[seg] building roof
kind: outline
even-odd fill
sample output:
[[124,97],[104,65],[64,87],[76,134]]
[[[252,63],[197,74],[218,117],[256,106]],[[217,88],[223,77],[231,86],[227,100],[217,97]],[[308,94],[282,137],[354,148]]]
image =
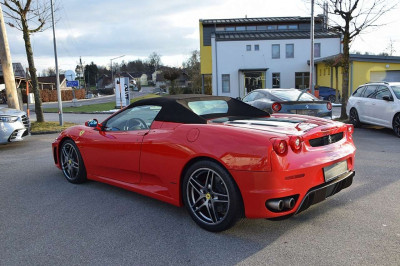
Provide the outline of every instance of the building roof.
[[[306,22],[310,22],[310,17],[305,17],[295,16],[293,17],[273,17],[251,18],[242,18],[220,19],[203,19],[205,20],[200,19],[200,21],[204,25],[210,25],[231,24],[248,24],[269,23],[285,23]],[[314,18],[316,21],[323,20],[323,18],[319,16],[318,16]]]
[[[26,73],[23,68],[21,63],[12,63],[14,72],[14,76],[16,77],[20,77],[24,78],[26,77]],[[3,72],[2,67],[0,67],[0,76],[3,77]],[[1,63],[0,65],[1,66]]]
[[[38,77],[38,81],[41,83],[51,83],[56,84],[56,76],[50,76],[48,77]],[[59,75],[60,83],[62,83],[64,81],[65,77],[64,73]]]
[[[400,63],[400,56],[392,56],[372,55],[352,54],[350,54],[350,61],[356,61],[371,62],[396,63]],[[341,56],[341,54],[338,54],[331,56],[317,59],[313,62],[317,63],[322,62],[326,60],[337,58],[339,56]]]
[[[310,32],[302,31],[276,31],[272,32],[271,31],[267,32],[216,32],[215,34],[217,41],[240,40],[256,40],[269,39],[267,40],[276,39],[310,39]],[[315,31],[314,36],[315,39],[322,38],[338,38],[341,36],[337,32],[331,31]]]

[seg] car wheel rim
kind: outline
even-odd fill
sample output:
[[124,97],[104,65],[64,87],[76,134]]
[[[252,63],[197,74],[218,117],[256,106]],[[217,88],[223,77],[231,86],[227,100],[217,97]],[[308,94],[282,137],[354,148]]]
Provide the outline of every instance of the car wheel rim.
[[352,108],[350,115],[350,121],[354,124],[355,122],[356,124],[358,119],[356,111],[353,109]]
[[393,128],[397,136],[400,136],[400,115],[397,115],[395,118],[393,125]]
[[192,173],[187,184],[187,199],[193,214],[201,221],[208,224],[217,224],[223,221],[227,214],[229,209],[230,203],[229,195],[227,187],[225,183],[219,174],[212,170],[207,168],[201,168]]
[[68,143],[67,143],[62,147],[61,154],[61,161],[62,169],[64,174],[67,178],[72,180],[72,179],[76,178],[79,172],[79,159],[78,154],[76,149],[72,144]]

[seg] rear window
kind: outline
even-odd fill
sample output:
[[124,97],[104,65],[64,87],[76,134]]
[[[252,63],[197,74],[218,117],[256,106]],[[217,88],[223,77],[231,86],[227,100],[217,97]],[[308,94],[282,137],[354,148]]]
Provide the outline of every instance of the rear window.
[[391,86],[392,89],[398,100],[399,98],[400,100],[400,86]]
[[298,90],[271,90],[270,93],[274,96],[284,101],[314,101],[319,99],[310,94],[306,92]]
[[191,110],[198,115],[219,114],[228,112],[228,105],[226,101],[222,100],[209,100],[207,101],[197,101],[189,102],[188,105]]

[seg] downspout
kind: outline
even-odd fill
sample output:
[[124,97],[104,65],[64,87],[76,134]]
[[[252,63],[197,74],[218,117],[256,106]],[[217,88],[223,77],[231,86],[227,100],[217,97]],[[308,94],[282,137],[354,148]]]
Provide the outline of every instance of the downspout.
[[350,61],[350,96],[353,92],[353,61]]
[[216,73],[216,92],[218,97],[219,93],[219,88],[218,83],[219,85],[218,72],[218,62],[217,47],[216,26],[215,22],[214,24],[215,40],[215,57]]

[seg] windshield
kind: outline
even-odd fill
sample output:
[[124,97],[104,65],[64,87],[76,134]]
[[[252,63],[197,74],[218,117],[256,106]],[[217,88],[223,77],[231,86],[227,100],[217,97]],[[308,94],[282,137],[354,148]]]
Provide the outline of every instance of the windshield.
[[270,93],[274,96],[279,98],[284,101],[313,101],[318,100],[317,98],[310,94],[306,92],[298,90],[271,90]]
[[222,100],[206,100],[204,101],[197,101],[189,102],[188,105],[191,110],[198,115],[218,114],[223,113],[227,113],[228,111],[228,105],[226,101]]
[[399,98],[400,100],[400,86],[391,86],[392,89],[398,100]]

